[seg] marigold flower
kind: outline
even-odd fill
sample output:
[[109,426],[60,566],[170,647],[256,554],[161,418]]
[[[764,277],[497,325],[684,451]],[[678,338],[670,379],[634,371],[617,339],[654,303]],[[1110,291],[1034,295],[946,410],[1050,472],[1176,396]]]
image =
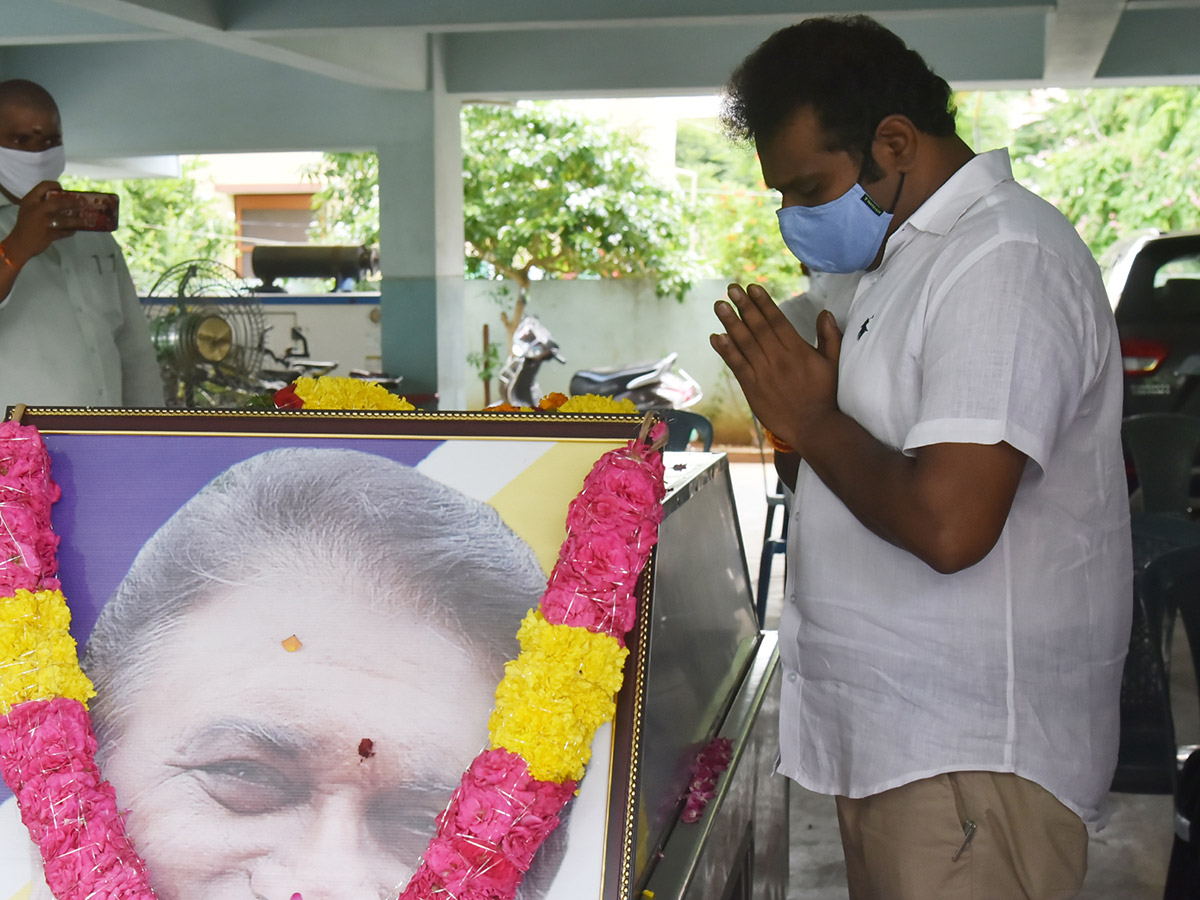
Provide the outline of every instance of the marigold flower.
[[616,400],[610,396],[603,396],[592,394],[583,394],[570,397],[557,410],[562,413],[621,414],[636,414],[638,410],[635,404],[627,398]]
[[564,404],[568,402],[568,397],[564,394],[560,392],[552,392],[545,396],[539,401],[538,408],[544,411],[552,411],[560,409]]
[[0,715],[7,715],[12,708],[26,701],[64,697],[84,703],[96,694],[90,681],[79,667],[76,642],[69,632],[70,613],[63,595],[58,590],[33,592],[18,588],[14,596],[0,599]]
[[316,378],[302,376],[294,382],[295,393],[303,402],[305,409],[331,410],[412,410],[416,408],[404,398],[394,395],[377,383],[347,377],[323,376]]
[[517,634],[522,649],[517,659],[506,664],[505,675],[496,691],[496,705],[489,722],[492,748],[504,748],[524,758],[534,779],[558,782],[581,777],[590,758],[592,737],[599,726],[611,720],[615,712],[615,695],[621,686],[624,662],[628,652],[615,638],[568,625],[552,625],[536,610],[528,612]]

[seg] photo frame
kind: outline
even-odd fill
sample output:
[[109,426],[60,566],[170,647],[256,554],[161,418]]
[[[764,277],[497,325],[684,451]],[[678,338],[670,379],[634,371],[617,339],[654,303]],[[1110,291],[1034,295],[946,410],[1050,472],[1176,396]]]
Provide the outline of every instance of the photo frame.
[[[87,668],[92,640],[108,646],[114,625],[95,630],[111,597],[136,595],[129,567],[144,554],[139,573],[157,568],[206,573],[225,587],[195,591],[204,626],[181,624],[141,632],[153,646],[143,681],[120,705],[120,726],[99,724],[102,771],[113,780],[135,844],[145,845],[152,876],[164,869],[162,900],[188,896],[188,879],[208,879],[202,893],[225,879],[254,879],[256,871],[234,844],[239,834],[253,834],[254,859],[286,870],[285,855],[305,843],[305,816],[331,821],[319,805],[337,798],[323,767],[331,746],[353,782],[373,767],[393,773],[374,776],[378,797],[358,791],[360,840],[386,849],[388,834],[417,849],[407,863],[386,863],[389,873],[414,866],[450,788],[422,775],[439,762],[464,768],[487,740],[486,706],[503,670],[480,674],[485,645],[508,643],[515,659],[522,608],[494,627],[496,642],[472,636],[457,650],[448,635],[486,618],[466,592],[420,601],[449,609],[435,626],[427,612],[376,614],[417,566],[402,553],[398,528],[373,559],[400,557],[382,578],[364,578],[362,565],[331,579],[324,538],[309,548],[295,538],[239,561],[232,574],[206,572],[197,536],[228,537],[218,517],[188,530],[184,510],[215,478],[223,487],[269,478],[275,504],[319,530],[342,532],[332,519],[338,503],[297,511],[274,480],[305,466],[307,497],[321,478],[335,486],[347,465],[432,483],[467,510],[465,523],[491,517],[469,513],[476,506],[493,510],[507,538],[527,547],[522,585],[548,576],[565,533],[566,510],[596,458],[635,437],[642,419],[636,416],[389,412],[98,410],[29,408],[21,422],[39,427],[64,496],[54,507],[60,578],[73,615],[72,630]],[[648,603],[642,602],[614,722],[597,733],[588,772],[564,822],[531,868],[522,897],[614,899],[631,895],[634,863],[634,790],[642,722]],[[22,896],[19,868],[34,858],[7,799],[0,809],[0,899]],[[378,691],[379,677],[361,695],[348,678],[356,671],[402,673],[412,707],[373,729],[371,712],[409,702]],[[163,848],[215,862],[205,871],[167,872]],[[331,670],[344,691],[333,702],[295,704],[296,697],[313,698]],[[142,705],[172,714],[173,730],[135,723]],[[440,499],[425,513],[407,518],[418,532],[443,513]],[[187,821],[185,834],[155,835],[152,822]],[[416,722],[437,751],[420,753],[421,741],[400,731]],[[319,675],[298,674],[307,651],[326,663]],[[355,544],[372,544],[373,522],[354,524]],[[300,614],[305,599],[320,610],[327,596],[337,616]],[[647,602],[654,584],[652,562],[638,584],[639,596]],[[194,845],[206,819],[215,827],[214,845]],[[385,799],[406,810],[404,822],[387,821]],[[134,783],[129,772],[163,773],[160,783]],[[267,724],[246,724],[265,709],[286,711]],[[120,672],[97,680],[98,689],[135,678]],[[451,561],[434,580],[449,584],[452,571],[470,566]],[[454,553],[476,545],[471,534],[457,534]],[[239,487],[228,487],[235,518],[241,519]],[[115,729],[121,736],[105,759],[105,735]],[[236,714],[225,711],[225,697],[246,702]],[[168,665],[192,665],[181,675],[166,675]],[[273,830],[290,849],[272,850]],[[347,645],[339,657],[335,637],[344,631]],[[353,598],[373,595],[360,614]],[[269,700],[253,700],[260,679]],[[424,806],[406,800],[430,794]],[[376,650],[387,666],[370,663]],[[298,629],[284,627],[292,614]]]

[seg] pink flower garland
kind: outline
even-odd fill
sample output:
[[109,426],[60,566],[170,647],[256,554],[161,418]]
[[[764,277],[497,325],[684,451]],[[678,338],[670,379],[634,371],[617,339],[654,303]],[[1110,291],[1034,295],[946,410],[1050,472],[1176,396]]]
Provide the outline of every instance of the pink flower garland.
[[31,837],[41,850],[47,883],[58,900],[74,899],[151,900],[155,895],[150,888],[146,867],[128,840],[111,784],[103,780],[94,758],[96,743],[87,709],[75,699],[59,698],[22,702],[0,720],[0,766],[6,783],[14,793]]
[[[57,900],[153,900],[145,865],[129,843],[111,785],[102,779],[95,761],[96,742],[87,710],[79,700],[59,697],[16,702],[0,720],[0,771],[17,800],[22,819],[41,851],[46,881]],[[59,590],[56,555],[59,539],[51,530],[50,510],[62,493],[50,476],[50,458],[40,435],[34,427],[8,422],[0,423],[0,599],[15,598],[17,591]]]
[[[664,488],[664,471],[660,449],[666,438],[666,426],[659,423],[622,448],[605,453],[596,463],[567,511],[567,534],[539,609],[550,624],[575,626],[614,637],[624,646],[625,635],[635,624],[637,612],[636,581],[656,542]],[[559,814],[578,786],[575,781],[555,782],[532,779],[522,756],[500,748],[482,752],[472,763],[437,822],[438,828],[417,870],[398,900],[511,900],[541,844],[560,822]]]
[[728,766],[732,758],[732,745],[730,739],[723,737],[715,737],[699,752],[690,769],[691,776],[683,810],[680,817],[682,822],[691,823],[699,821],[711,799],[715,796],[717,781]]
[[0,598],[13,596],[17,590],[58,589],[56,552],[60,541],[51,529],[51,505],[61,497],[61,490],[51,478],[49,456],[36,428],[3,421],[0,425]]

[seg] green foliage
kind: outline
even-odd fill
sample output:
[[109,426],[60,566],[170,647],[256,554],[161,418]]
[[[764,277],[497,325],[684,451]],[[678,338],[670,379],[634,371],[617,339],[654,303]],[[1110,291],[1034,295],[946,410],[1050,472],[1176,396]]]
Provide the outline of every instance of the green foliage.
[[799,263],[783,244],[779,234],[776,213],[779,203],[778,193],[767,189],[762,179],[757,156],[747,147],[733,144],[723,135],[717,120],[680,121],[677,131],[676,160],[678,167],[695,173],[698,202],[694,228],[696,253],[700,260],[700,275],[742,283],[757,282],[763,284],[779,300],[803,289],[805,282]]
[[1027,117],[1032,95],[1030,91],[974,91],[970,92],[960,92],[955,95],[957,134],[974,150],[981,152],[1011,145],[1014,124],[1023,114]]
[[228,253],[233,244],[234,228],[231,212],[219,198],[203,191],[203,183],[198,177],[199,163],[191,161],[184,164],[180,178],[127,179],[118,181],[104,181],[81,178],[63,178],[63,186],[72,190],[115,192],[120,198],[119,228],[114,235],[121,247],[136,287],[144,295],[167,269],[181,262],[197,258],[214,259]]
[[1146,228],[1169,230],[1200,228],[1200,86],[1128,89],[1102,89],[1050,93],[1038,120],[1018,128],[1014,136],[1017,177],[1059,208],[1071,220],[1097,256],[1126,234]]
[[323,154],[319,162],[303,170],[303,176],[325,186],[313,196],[313,208],[319,213],[309,235],[317,242],[330,244],[377,246],[379,241],[379,167],[377,154],[373,152],[332,152]]
[[500,353],[501,343],[489,341],[485,350],[469,352],[467,356],[467,361],[476,372],[478,378],[485,383],[495,377],[502,365],[502,359]]
[[656,293],[681,300],[689,286],[685,210],[680,192],[655,180],[644,163],[645,151],[633,137],[545,104],[510,106],[476,104],[465,107],[462,114],[465,241],[467,277],[499,277],[514,280],[523,294],[536,271],[545,277],[612,277],[644,276],[654,279]]
[[1020,92],[959,95],[959,133],[977,150],[1009,145],[1016,178],[1059,208],[1069,218],[1097,257],[1121,237],[1147,228],[1172,230],[1200,228],[1200,87],[1173,87]]

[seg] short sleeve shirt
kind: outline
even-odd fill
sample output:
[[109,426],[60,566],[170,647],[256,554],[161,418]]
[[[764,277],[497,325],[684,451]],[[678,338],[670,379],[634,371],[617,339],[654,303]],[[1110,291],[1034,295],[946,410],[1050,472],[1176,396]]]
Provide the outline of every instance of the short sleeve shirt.
[[1115,324],[1095,261],[1062,214],[1014,182],[1005,150],[974,156],[890,236],[880,267],[862,276],[846,316],[839,366],[838,406],[883,443],[907,454],[935,443],[1008,443],[1027,455],[1026,468],[1000,540],[982,562],[947,576],[868,531],[803,463],[798,476],[790,530],[788,594],[779,630],[785,673],[779,769],[813,790],[859,798],[946,771],[980,770],[1016,773],[1045,787],[1089,823],[1099,824],[1116,759],[1121,674],[1130,631],[1132,570],[1127,499],[1120,439],[1122,375]]
[[[119,246],[110,234],[81,231],[56,241],[24,265],[7,297],[0,304],[0,416],[7,405],[120,406],[156,407],[164,405],[163,381],[153,349],[147,321]],[[17,220],[18,207],[0,196],[0,235],[9,235]]]

